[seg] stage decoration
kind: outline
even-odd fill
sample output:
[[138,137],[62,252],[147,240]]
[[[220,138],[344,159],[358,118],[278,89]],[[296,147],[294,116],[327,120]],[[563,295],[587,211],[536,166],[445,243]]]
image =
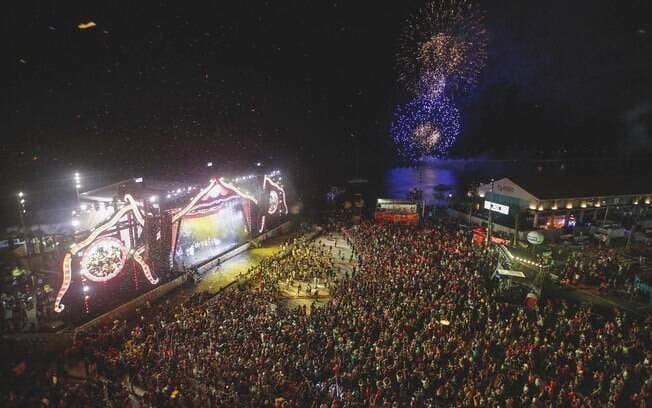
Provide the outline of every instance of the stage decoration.
[[92,243],[85,251],[80,263],[81,268],[79,273],[87,279],[94,282],[105,282],[115,277],[123,268],[128,255],[126,247],[120,240],[110,237],[101,237]]
[[153,284],[158,284],[159,278],[153,276],[149,267],[145,261],[142,256],[145,250],[145,246],[140,246],[134,253],[133,258],[141,267],[145,275],[149,281]]
[[269,214],[273,214],[278,210],[279,202],[279,197],[277,192],[275,191],[271,191],[269,197],[269,205],[268,212]]
[[235,192],[240,196],[251,201],[255,204],[258,204],[258,201],[252,196],[243,192],[233,185],[228,183],[222,178],[220,178],[219,181],[223,186],[234,191]]
[[[145,223],[141,210],[131,195],[127,194],[124,198],[127,204],[116,212],[108,221],[93,230],[89,236],[81,242],[72,244],[69,251],[65,255],[62,263],[63,279],[61,287],[56,295],[54,310],[59,313],[64,310],[65,305],[61,303],[71,284],[73,271],[72,264],[73,258],[82,251],[84,255],[80,263],[80,277],[95,282],[105,282],[116,277],[122,269],[128,257],[126,246],[118,239],[101,235],[112,228],[126,215],[131,212],[138,226],[144,227]],[[158,278],[153,276],[148,266],[140,256],[145,250],[144,244],[134,250],[134,255],[138,254],[139,259],[134,258],[141,266],[145,275],[152,285],[158,283]]]
[[[130,211],[140,214],[140,210],[136,203],[130,195],[125,195],[125,199],[129,204],[117,211],[109,221],[92,231],[92,233],[85,240],[80,243],[71,244],[70,250],[73,256],[81,249],[87,246],[94,241],[97,237],[108,229],[112,227],[126,214]],[[136,218],[137,221],[143,221],[141,227],[144,223],[142,216]]]
[[[54,310],[61,313],[65,308],[63,301],[73,282],[79,282],[83,289],[82,310],[88,310],[89,288],[88,284],[108,282],[124,274],[130,260],[139,265],[144,275],[153,286],[160,282],[153,270],[173,268],[176,263],[181,264],[196,265],[250,239],[254,228],[261,234],[273,221],[269,217],[288,213],[285,190],[280,182],[280,172],[276,171],[266,175],[249,176],[227,181],[223,178],[214,178],[185,204],[173,209],[161,208],[160,214],[145,214],[141,197],[134,198],[129,194],[123,195],[123,206],[117,209],[109,218],[86,231],[88,235],[80,241],[72,244],[62,259],[62,283],[56,296]],[[253,219],[260,219],[260,226],[253,226]],[[247,188],[255,190],[255,194],[247,193]]]
[[[286,194],[284,188],[280,185],[272,180],[268,175],[265,175],[263,182],[263,190],[268,183],[277,190],[270,191],[270,196],[268,212],[270,214],[274,214],[278,208],[281,202],[283,205],[280,213],[288,214],[288,209],[286,201]],[[272,193],[275,193],[277,199],[273,201],[276,205],[274,210],[272,212],[272,204],[273,202],[272,197]]]
[[265,225],[266,216],[264,214],[261,219],[261,225],[259,231],[259,233],[262,233],[264,231]]
[[251,236],[252,205],[258,205],[258,200],[240,188],[228,182],[224,178],[212,179],[210,185],[193,198],[190,204],[178,212],[174,212],[172,230],[172,265],[195,265],[211,259],[236,245],[241,244]]
[[184,207],[181,211],[175,213],[172,217],[172,223],[176,223],[178,221],[192,209],[196,203],[214,187],[217,182],[217,179],[211,179],[208,186],[200,191],[190,202],[189,204]]

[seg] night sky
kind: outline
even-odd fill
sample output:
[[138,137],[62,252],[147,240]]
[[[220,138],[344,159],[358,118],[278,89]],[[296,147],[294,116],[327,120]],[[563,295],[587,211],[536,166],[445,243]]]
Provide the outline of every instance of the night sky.
[[[5,201],[19,188],[40,188],[78,169],[108,177],[143,174],[177,178],[210,160],[224,168],[246,167],[259,160],[289,165],[298,164],[317,173],[328,167],[350,167],[352,142],[360,142],[363,163],[389,163],[394,156],[388,129],[395,108],[407,97],[396,81],[395,58],[399,33],[407,15],[423,6],[423,1],[332,1],[202,2],[12,2],[5,5],[2,24],[3,44],[0,159],[4,169],[0,184]],[[650,131],[652,112],[652,1],[502,1],[480,2],[487,13],[488,61],[474,92],[462,100],[463,128],[454,156],[583,157],[639,157],[652,154]],[[98,26],[82,31],[77,25],[90,20]]]

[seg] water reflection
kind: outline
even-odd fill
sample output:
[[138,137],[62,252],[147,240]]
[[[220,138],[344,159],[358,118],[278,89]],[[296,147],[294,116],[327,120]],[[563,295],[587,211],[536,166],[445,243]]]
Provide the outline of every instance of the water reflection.
[[[591,184],[606,182],[606,180],[621,180],[636,179],[636,183],[645,186],[652,175],[652,170],[645,161],[627,160],[494,160],[473,159],[447,160],[432,159],[414,166],[390,168],[384,172],[383,185],[377,192],[384,197],[400,199],[408,199],[408,193],[416,188],[423,191],[424,199],[431,204],[443,204],[448,197],[449,192],[456,196],[466,194],[469,186],[480,182],[487,183],[491,178],[498,179],[512,176],[532,180],[565,180],[571,178],[577,180],[577,185],[571,186],[574,193]],[[439,199],[435,198],[434,188],[440,184],[450,186],[452,190],[439,192]]]
[[445,168],[440,168],[429,165],[422,165],[417,167],[400,167],[387,170],[385,177],[385,190],[390,197],[407,199],[410,191],[417,189],[423,190],[424,199],[429,203],[433,203],[444,198],[442,194],[448,194],[449,192],[440,193],[435,197],[435,187],[440,185],[450,187],[451,192],[456,192],[464,187],[458,185],[456,174],[453,170]]

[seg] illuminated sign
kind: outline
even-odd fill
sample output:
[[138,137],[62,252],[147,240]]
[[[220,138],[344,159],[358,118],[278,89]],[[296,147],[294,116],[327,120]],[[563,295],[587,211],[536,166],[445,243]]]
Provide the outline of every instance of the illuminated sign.
[[405,201],[385,199],[377,199],[377,209],[382,211],[386,211],[402,213],[417,213],[417,203],[409,201]]
[[544,236],[541,232],[537,231],[531,231],[527,234],[526,238],[529,243],[534,245],[538,245],[543,243],[544,241]]
[[505,205],[500,204],[485,200],[484,203],[484,208],[489,210],[492,211],[507,215],[509,214],[509,207]]

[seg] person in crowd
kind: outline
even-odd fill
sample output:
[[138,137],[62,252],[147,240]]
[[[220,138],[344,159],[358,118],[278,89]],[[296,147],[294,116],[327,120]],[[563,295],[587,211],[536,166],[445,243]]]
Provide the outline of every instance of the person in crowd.
[[13,389],[3,395],[2,406],[20,406],[22,402],[48,400],[50,406],[121,406],[131,393],[137,394],[140,407],[438,407],[442,406],[481,407],[645,407],[652,399],[652,319],[634,316],[616,309],[613,316],[600,316],[589,306],[550,300],[531,310],[496,301],[491,276],[497,262],[491,249],[473,247],[458,229],[442,224],[424,228],[363,223],[344,230],[347,241],[355,247],[356,272],[332,286],[329,302],[306,313],[304,308],[283,309],[277,283],[289,275],[307,278],[324,271],[319,249],[298,241],[276,256],[252,272],[250,281],[229,287],[216,296],[197,295],[180,304],[162,304],[133,324],[118,320],[110,326],[82,334],[65,354],[65,360],[84,359],[95,367],[95,379],[76,387],[38,383],[27,389]]

